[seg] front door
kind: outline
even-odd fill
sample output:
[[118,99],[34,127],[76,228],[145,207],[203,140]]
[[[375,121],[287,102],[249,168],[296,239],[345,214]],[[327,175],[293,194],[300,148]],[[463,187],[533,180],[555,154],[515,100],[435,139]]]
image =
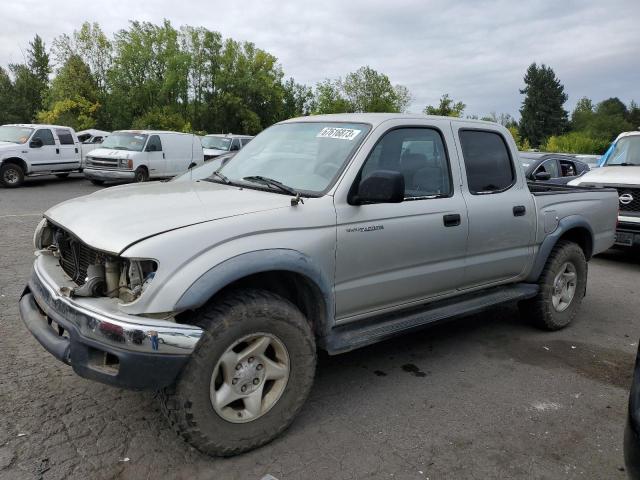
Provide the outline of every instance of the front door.
[[465,170],[464,181],[464,193],[466,200],[469,218],[469,236],[464,285],[471,287],[499,282],[516,277],[524,273],[526,267],[531,258],[535,231],[536,214],[532,196],[523,177],[516,168],[505,137],[498,130],[488,130],[461,128],[454,122],[453,126],[454,134],[458,140],[459,155]]
[[28,158],[33,172],[39,172],[55,170],[60,162],[59,148],[56,144],[52,131],[48,128],[40,128],[34,132],[28,144]]
[[148,140],[145,149],[148,169],[150,177],[162,177],[169,176],[173,173],[169,171],[172,167],[166,158],[160,137],[157,135],[151,135]]
[[[463,278],[468,225],[465,205],[462,193],[452,180],[452,166],[444,146],[444,135],[451,135],[434,128],[420,127],[416,128],[399,128],[388,131],[372,150],[355,181],[356,185],[370,173],[380,170],[392,170],[402,173],[405,181],[405,199],[402,203],[360,205],[336,204],[337,218],[337,249],[335,287],[337,321],[342,322],[353,320],[362,315],[369,315],[423,301],[455,290]],[[460,173],[454,163],[456,176]]]

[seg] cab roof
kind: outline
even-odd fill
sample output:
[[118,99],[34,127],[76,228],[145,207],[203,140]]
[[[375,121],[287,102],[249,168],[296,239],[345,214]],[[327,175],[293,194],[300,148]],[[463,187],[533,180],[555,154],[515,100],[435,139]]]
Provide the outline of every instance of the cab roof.
[[35,129],[36,128],[51,128],[55,129],[57,128],[64,129],[68,129],[74,131],[73,128],[66,126],[57,125],[43,124],[6,124],[1,126],[11,126],[16,127],[31,128]]
[[279,123],[306,122],[337,122],[360,123],[367,123],[375,127],[389,120],[431,120],[458,121],[473,124],[480,126],[488,126],[495,127],[500,125],[494,122],[471,119],[465,119],[457,117],[438,116],[409,113],[344,113],[340,114],[333,114],[315,115],[292,118]]

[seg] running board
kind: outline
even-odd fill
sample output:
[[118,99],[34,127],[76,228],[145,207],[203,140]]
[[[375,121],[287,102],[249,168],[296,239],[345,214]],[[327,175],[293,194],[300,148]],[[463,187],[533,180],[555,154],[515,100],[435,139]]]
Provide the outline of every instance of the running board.
[[531,298],[537,294],[539,288],[537,284],[527,284],[523,283],[497,287],[431,303],[414,308],[379,316],[333,328],[323,343],[329,354],[337,354],[363,347],[427,325],[454,317],[476,313],[499,304]]

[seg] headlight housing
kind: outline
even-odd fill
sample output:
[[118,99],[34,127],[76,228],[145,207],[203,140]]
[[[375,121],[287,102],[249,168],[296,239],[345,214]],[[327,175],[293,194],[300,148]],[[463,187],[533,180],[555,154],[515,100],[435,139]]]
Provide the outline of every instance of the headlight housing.
[[45,217],[39,223],[34,233],[33,240],[33,245],[36,250],[41,250],[53,244],[53,231],[50,227]]

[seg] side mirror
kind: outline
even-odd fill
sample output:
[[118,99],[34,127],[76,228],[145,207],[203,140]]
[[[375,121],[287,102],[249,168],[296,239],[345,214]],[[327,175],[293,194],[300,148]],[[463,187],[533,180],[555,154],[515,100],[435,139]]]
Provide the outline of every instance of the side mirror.
[[44,144],[43,143],[42,139],[38,138],[34,138],[36,139],[31,140],[30,145],[29,143],[30,148],[42,148]]
[[405,191],[404,176],[400,173],[396,171],[379,170],[373,172],[359,183],[357,192],[353,197],[351,203],[355,204],[376,203],[399,203],[403,201]]
[[551,179],[551,174],[547,172],[537,172],[535,175],[535,180],[542,181],[546,181]]
[[230,151],[236,151],[240,150],[240,148],[238,144],[232,144],[230,148]]

